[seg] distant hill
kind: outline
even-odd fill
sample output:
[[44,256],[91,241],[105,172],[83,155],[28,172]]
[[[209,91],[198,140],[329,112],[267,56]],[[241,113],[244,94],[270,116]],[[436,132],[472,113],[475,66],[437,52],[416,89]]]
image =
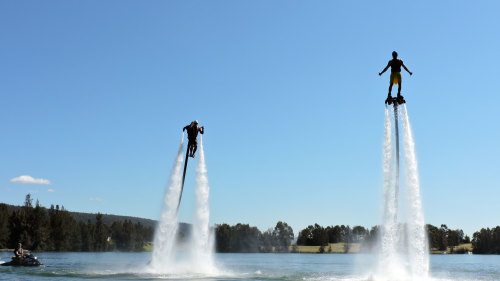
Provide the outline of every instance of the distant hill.
[[[103,220],[106,225],[111,226],[113,222],[117,221],[121,221],[128,220],[135,224],[139,222],[146,227],[152,227],[154,230],[158,221],[149,219],[136,217],[115,215],[111,214],[103,214]],[[74,216],[77,221],[81,221],[86,222],[90,220],[94,225],[96,222],[96,215],[98,214],[92,213],[74,212],[67,210],[67,211]],[[189,234],[191,229],[191,224],[183,223],[179,223],[179,231],[185,234]],[[10,212],[11,211],[16,210],[22,207],[21,206],[17,206],[6,204]],[[49,210],[44,207],[41,207],[47,211]]]

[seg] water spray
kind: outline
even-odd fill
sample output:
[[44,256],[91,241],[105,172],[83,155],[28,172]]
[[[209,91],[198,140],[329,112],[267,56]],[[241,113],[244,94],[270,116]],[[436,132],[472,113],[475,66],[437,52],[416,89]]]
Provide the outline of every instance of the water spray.
[[[395,148],[396,152],[395,157],[396,164],[395,165],[395,198],[394,196],[395,204],[394,202],[396,211],[398,209],[399,191],[399,136],[398,115],[398,102],[396,101],[397,102],[393,102],[395,131]],[[395,215],[395,220],[397,220],[397,212]]]
[[[394,147],[392,147],[392,127],[388,108],[385,109],[384,166],[384,201],[383,222],[380,240],[380,257],[378,261],[377,280],[407,280],[424,279],[428,278],[429,267],[428,246],[421,199],[415,147],[407,110],[404,101],[400,103],[395,97],[388,103],[393,105],[394,123]],[[400,226],[397,222],[398,215],[401,215],[401,208],[399,204],[400,173],[399,132],[399,115],[401,115],[403,132],[402,141],[404,145],[405,172],[408,217],[405,228]],[[395,156],[391,153],[395,150]],[[391,163],[395,163],[393,169]]]

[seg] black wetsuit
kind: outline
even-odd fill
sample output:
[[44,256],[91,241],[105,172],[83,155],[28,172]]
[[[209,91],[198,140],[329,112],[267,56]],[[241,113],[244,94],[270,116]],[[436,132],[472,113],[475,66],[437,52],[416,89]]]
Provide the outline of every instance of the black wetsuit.
[[188,125],[183,128],[187,131],[189,143],[187,144],[197,146],[197,137],[199,131],[202,135],[204,132],[203,128],[201,128],[197,126],[192,126]]
[[393,59],[389,62],[391,67],[391,73],[397,72],[401,72],[401,67],[403,63],[403,61],[401,59],[397,58],[395,59]]

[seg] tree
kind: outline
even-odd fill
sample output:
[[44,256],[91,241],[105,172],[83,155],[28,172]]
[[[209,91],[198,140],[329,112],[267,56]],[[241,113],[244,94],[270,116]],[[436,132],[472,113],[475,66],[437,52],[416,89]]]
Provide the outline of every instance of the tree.
[[22,243],[25,249],[30,249],[32,245],[31,238],[30,234],[29,234],[28,230],[30,226],[28,221],[27,210],[28,212],[28,207],[25,208],[23,207],[12,212],[9,217],[9,223],[10,235],[8,244],[14,247],[18,243]]
[[331,243],[336,243],[341,242],[342,239],[341,230],[340,226],[336,225],[337,226],[328,226],[326,229],[326,230],[328,237],[328,242]]
[[230,247],[231,239],[231,227],[227,224],[223,224],[219,225],[216,225],[215,229],[216,251],[219,252],[226,253],[231,251],[231,245]]
[[312,231],[314,227],[311,225],[306,228],[300,231],[298,237],[297,241],[297,245],[302,245],[309,246],[313,245],[313,236]]
[[352,242],[358,242],[363,241],[369,232],[369,231],[362,226],[354,226],[352,229]]
[[78,223],[78,227],[80,231],[81,239],[82,243],[81,250],[86,252],[93,251],[94,251],[94,243],[95,245],[94,239],[95,225],[93,225],[88,219],[87,223],[81,222]]
[[273,245],[274,245],[277,252],[288,252],[289,250],[289,246],[291,245],[291,241],[294,239],[294,235],[292,227],[287,224],[287,223],[279,221],[276,225],[272,233],[272,237]]
[[299,233],[297,241],[297,245],[316,246],[324,246],[328,245],[329,239],[329,237],[327,231],[321,226],[316,223],[314,226],[310,225],[306,228],[299,232]]
[[255,227],[251,227],[247,224],[241,224],[239,223],[231,228],[233,235],[231,235],[230,243],[231,247],[231,252],[259,252],[259,237],[261,236],[261,232]]
[[7,248],[8,246],[9,238],[10,234],[9,225],[9,212],[6,204],[1,203],[0,206],[0,248]]
[[467,235],[465,235],[465,237],[463,241],[463,243],[471,243],[470,237]]
[[25,207],[30,208],[34,207],[32,205],[32,201],[33,201],[31,197],[31,195],[32,194],[28,193],[25,198],[24,208]]
[[260,252],[263,252],[268,253],[273,251],[273,230],[271,229],[269,229],[263,233],[262,234],[260,240],[260,244],[261,244],[260,248]]
[[99,251],[106,251],[107,249],[107,243],[108,233],[106,229],[106,227],[103,221],[103,217],[101,213],[96,214],[96,222],[94,232],[94,250]]
[[479,231],[474,233],[472,241],[473,249],[474,254],[500,254],[500,226],[491,229],[489,228],[484,228]]
[[328,244],[328,237],[327,233],[324,228],[316,223],[314,226],[313,231],[312,229],[313,241],[314,245],[323,246],[329,245]]
[[230,226],[226,224],[218,225],[216,227],[216,248],[218,252],[242,252],[246,253],[253,252],[259,252],[260,248],[262,250],[261,243],[263,235],[256,227],[251,227],[247,224],[239,223],[233,226]]
[[36,251],[40,251],[48,248],[48,241],[50,233],[49,225],[49,218],[46,209],[41,206],[37,199],[35,208],[31,210],[28,219],[31,223],[30,231],[32,238],[33,236],[32,243],[32,250]]
[[78,224],[73,216],[62,206],[61,208],[57,204],[55,208],[52,204],[48,212],[50,221],[50,237],[52,249],[56,251],[67,251],[76,249],[76,245],[81,244],[81,235],[78,235]]
[[438,227],[428,224],[426,226],[429,240],[429,244],[430,248],[434,248],[438,250],[442,251],[446,250],[447,246],[447,231],[448,229],[446,225],[441,225],[441,228],[436,228]]

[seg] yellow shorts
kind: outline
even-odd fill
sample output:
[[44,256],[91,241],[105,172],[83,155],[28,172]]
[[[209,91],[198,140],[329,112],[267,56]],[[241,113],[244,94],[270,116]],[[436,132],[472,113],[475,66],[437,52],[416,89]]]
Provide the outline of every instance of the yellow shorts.
[[390,85],[394,85],[399,84],[400,86],[401,82],[401,72],[391,72],[390,79]]

